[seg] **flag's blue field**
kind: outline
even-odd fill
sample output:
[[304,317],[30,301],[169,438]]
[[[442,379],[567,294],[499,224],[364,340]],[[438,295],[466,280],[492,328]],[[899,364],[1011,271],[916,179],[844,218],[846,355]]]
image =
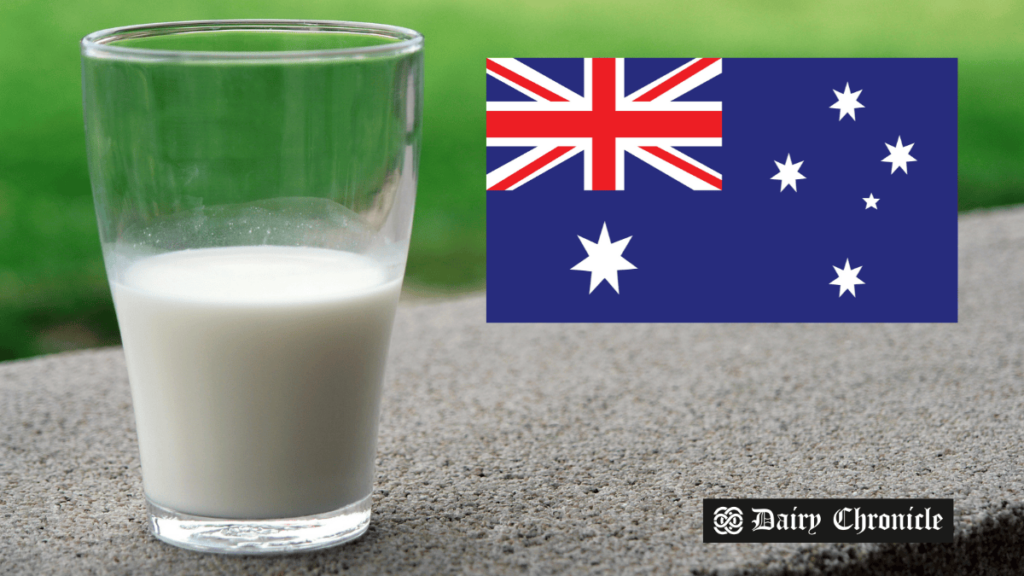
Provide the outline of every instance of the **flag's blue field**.
[[[584,190],[585,154],[579,153],[514,189],[487,191],[487,252],[488,322],[955,322],[957,318],[957,61],[950,59],[726,59],[718,75],[674,101],[721,101],[721,146],[673,147],[721,176],[721,190],[693,190],[656,167],[627,152],[622,167],[623,190]],[[643,60],[625,63],[625,94],[657,79],[680,62]],[[488,147],[489,173],[530,148]],[[835,106],[848,83],[860,106],[848,115]],[[488,101],[520,99],[489,80]],[[596,252],[628,237],[624,250],[589,259],[588,246]],[[571,73],[563,83],[574,89]]]

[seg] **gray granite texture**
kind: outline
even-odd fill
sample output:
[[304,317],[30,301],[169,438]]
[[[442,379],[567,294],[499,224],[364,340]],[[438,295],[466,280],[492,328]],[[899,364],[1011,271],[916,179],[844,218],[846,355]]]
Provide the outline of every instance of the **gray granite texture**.
[[[403,303],[397,320],[383,406],[372,528],[360,541],[322,552],[271,558],[202,555],[163,545],[147,533],[130,395],[120,348],[68,353],[0,365],[0,574],[450,574],[762,574],[1014,574],[1024,557],[1024,209],[1010,209],[960,217],[960,323],[928,325],[486,325],[482,295],[438,303]],[[701,502],[705,497],[954,497],[957,542],[943,545],[703,544]]]

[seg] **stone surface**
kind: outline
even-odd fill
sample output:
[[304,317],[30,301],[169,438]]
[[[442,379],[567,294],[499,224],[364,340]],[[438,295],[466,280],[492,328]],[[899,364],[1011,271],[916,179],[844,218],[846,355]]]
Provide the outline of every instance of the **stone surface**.
[[[298,574],[583,573],[606,574],[661,573],[1015,573],[1024,550],[1024,209],[965,215],[960,219],[960,323],[937,325],[486,325],[482,295],[438,303],[405,302],[397,320],[383,406],[372,529],[359,541],[326,551],[274,558],[230,557],[184,552],[154,540],[147,532],[129,391],[120,348],[68,353],[0,365],[0,573],[170,574],[235,573]],[[702,544],[700,507],[703,497],[954,497],[957,541],[952,545],[897,545]]]

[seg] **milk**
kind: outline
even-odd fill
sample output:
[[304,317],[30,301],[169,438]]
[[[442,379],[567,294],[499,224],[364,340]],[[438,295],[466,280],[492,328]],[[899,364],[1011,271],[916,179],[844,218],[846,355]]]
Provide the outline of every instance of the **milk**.
[[329,512],[370,496],[372,489],[380,387],[401,283],[400,273],[357,254],[324,249],[263,246],[186,250],[142,258],[121,273],[111,284],[126,356],[136,418],[145,492],[156,504],[189,514],[226,518],[285,518]]

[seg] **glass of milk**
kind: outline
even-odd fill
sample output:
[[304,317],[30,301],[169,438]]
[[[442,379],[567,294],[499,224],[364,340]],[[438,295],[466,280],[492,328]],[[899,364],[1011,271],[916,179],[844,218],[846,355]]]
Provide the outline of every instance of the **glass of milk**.
[[421,34],[399,27],[348,22],[255,20],[182,22],[124,27],[92,33],[82,40],[83,87],[89,167],[103,250],[124,346],[136,420],[145,496],[155,537],[192,550],[245,554],[279,553],[323,548],[359,537],[369,525],[381,383],[408,250],[417,178],[423,74]]

